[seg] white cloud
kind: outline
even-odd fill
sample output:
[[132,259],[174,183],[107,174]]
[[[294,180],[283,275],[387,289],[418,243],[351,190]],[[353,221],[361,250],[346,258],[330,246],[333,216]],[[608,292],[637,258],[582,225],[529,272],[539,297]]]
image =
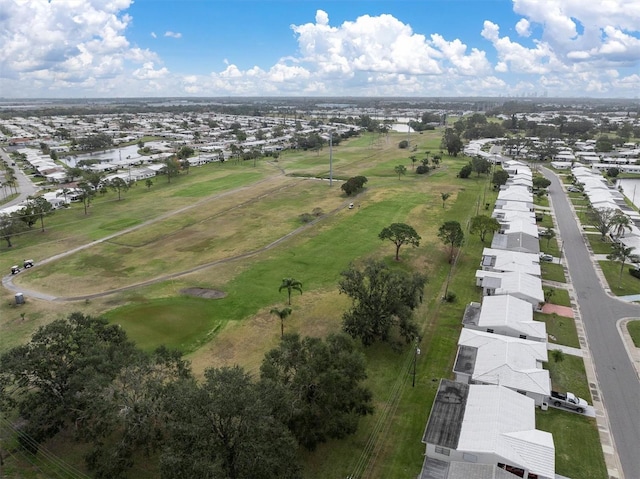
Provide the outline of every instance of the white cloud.
[[33,90],[33,95],[44,95],[66,89],[70,92],[80,91],[84,96],[90,88],[93,93],[122,90],[121,85],[115,79],[125,75],[128,67],[159,60],[153,52],[132,46],[126,37],[125,32],[132,19],[124,11],[129,8],[132,0],[112,0],[108,2],[98,2],[94,0],[75,0],[74,2],[36,1],[21,2],[3,1],[3,13],[0,17],[0,76],[4,77],[9,85],[20,87],[16,91]]
[[154,69],[154,62],[146,62],[142,67],[138,69],[133,72],[133,76],[141,80],[153,80],[161,78],[166,77],[169,73],[168,69],[164,67],[159,69]]
[[542,29],[542,41],[548,44],[558,57],[570,61],[592,61],[587,67],[592,68],[608,63],[612,64],[628,62],[637,62],[640,57],[640,41],[637,36],[640,31],[640,3],[636,0],[618,0],[596,1],[570,0],[514,0],[514,11],[524,17],[529,22],[539,24]]
[[500,37],[499,26],[489,21],[485,21],[481,35],[492,43],[496,50],[499,60],[496,71],[501,72],[511,71],[517,73],[542,74],[552,71],[563,70],[564,66],[558,61],[552,49],[545,43],[540,41],[534,40],[535,48],[527,48],[516,42],[513,42],[508,36]]
[[515,27],[518,34],[523,37],[528,37],[531,35],[530,28],[530,23],[527,19],[523,18],[517,22]]
[[[313,22],[291,26],[298,48],[274,63],[266,65],[258,63],[245,69],[239,68],[232,58],[225,58],[219,70],[206,75],[195,75],[192,71],[170,72],[155,52],[132,44],[126,34],[133,20],[126,13],[133,0],[13,1],[1,0],[3,12],[0,18],[0,90],[36,96],[209,95],[508,95],[549,89],[551,94],[574,96],[580,94],[607,95],[617,91],[635,95],[639,86],[637,67],[640,56],[640,0],[607,0],[603,3],[574,0],[513,0],[514,11],[520,16],[510,37],[502,34],[498,24],[488,20],[475,32],[488,50],[482,50],[480,44],[447,37],[437,32],[417,32],[408,24],[391,15],[365,15],[332,26],[327,11],[317,9]],[[182,38],[181,33],[168,31],[163,34],[152,31],[150,37]]]

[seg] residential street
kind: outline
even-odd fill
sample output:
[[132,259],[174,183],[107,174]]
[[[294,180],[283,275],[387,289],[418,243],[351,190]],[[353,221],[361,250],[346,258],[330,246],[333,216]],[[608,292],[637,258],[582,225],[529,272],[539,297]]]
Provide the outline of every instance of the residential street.
[[[19,167],[13,167],[16,172],[16,177],[18,184],[19,195],[14,199],[2,205],[2,207],[14,206],[27,199],[27,197],[34,195],[38,189]],[[2,148],[0,148],[0,157],[9,165],[11,165],[12,160],[6,151]]]
[[[609,295],[604,291],[576,218],[565,193],[557,176],[543,168],[544,175],[552,181],[549,191],[564,247],[564,251],[573,287],[576,293],[581,318],[585,329],[588,346],[595,369],[601,398],[605,405],[614,441],[625,479],[640,479],[640,381],[627,353],[615,323],[620,319],[628,317],[640,317],[640,306],[624,302]],[[577,437],[576,447],[581,447]]]

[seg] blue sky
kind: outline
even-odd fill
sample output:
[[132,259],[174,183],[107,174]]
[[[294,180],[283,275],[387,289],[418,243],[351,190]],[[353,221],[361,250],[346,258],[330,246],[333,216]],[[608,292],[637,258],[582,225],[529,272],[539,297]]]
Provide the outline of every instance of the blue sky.
[[581,0],[258,0],[0,0],[0,96],[11,98],[50,97],[223,96],[518,96],[525,94],[580,97],[637,97],[640,90],[640,3],[636,0],[610,0],[606,3]]

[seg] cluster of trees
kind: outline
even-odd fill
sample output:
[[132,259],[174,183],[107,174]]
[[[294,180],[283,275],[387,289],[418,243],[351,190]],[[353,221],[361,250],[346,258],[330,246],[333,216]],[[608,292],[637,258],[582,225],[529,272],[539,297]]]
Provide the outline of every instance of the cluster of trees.
[[239,367],[207,369],[203,381],[196,381],[187,362],[176,352],[161,347],[152,353],[144,353],[131,342],[122,328],[99,318],[73,313],[66,319],[54,321],[38,330],[27,344],[12,349],[0,357],[0,407],[9,418],[21,447],[36,455],[41,443],[67,430],[76,440],[87,445],[86,464],[97,478],[123,479],[140,458],[159,464],[159,476],[165,478],[217,477],[239,478],[300,478],[297,445],[311,450],[331,438],[342,438],[356,431],[359,417],[372,413],[371,392],[362,385],[366,377],[365,364],[352,339],[343,334],[329,335],[326,340],[285,334],[279,346],[265,355],[257,379]]
[[435,126],[443,124],[446,120],[446,114],[440,114],[435,112],[431,112],[427,111],[422,114],[419,121],[413,120],[409,121],[408,125],[415,131],[435,130]]
[[345,182],[341,186],[341,188],[347,196],[351,196],[351,195],[356,193],[362,189],[369,180],[364,176],[356,176],[350,178]]
[[107,149],[113,147],[113,140],[108,134],[104,133],[97,133],[99,134],[90,135],[80,138],[76,140],[76,149],[83,151],[93,151]]
[[502,127],[507,130],[527,136],[545,138],[551,137],[556,138],[566,137],[573,138],[579,138],[583,140],[597,138],[607,139],[614,144],[620,144],[625,142],[633,136],[640,137],[640,127],[634,127],[632,122],[612,123],[605,117],[594,117],[578,119],[570,119],[563,115],[559,115],[542,124],[536,121],[528,120],[526,116],[518,117],[514,112],[509,119],[502,122]]
[[625,231],[631,231],[631,221],[629,217],[620,210],[612,208],[594,208],[590,207],[587,211],[587,218],[595,228],[601,235],[601,240],[605,241],[608,234],[612,234],[616,239],[624,235]]
[[475,113],[471,115],[462,117],[454,123],[453,127],[457,134],[468,140],[483,138],[497,138],[505,136],[505,129],[502,124],[488,121],[486,115],[479,113]]
[[498,220],[492,217],[485,215],[477,215],[471,219],[470,227],[469,231],[473,234],[478,234],[482,243],[485,241],[487,234],[491,234],[496,232],[500,230],[500,224]]
[[13,247],[12,239],[13,237],[33,228],[33,227],[39,220],[41,231],[45,231],[44,218],[53,214],[54,210],[51,204],[44,197],[29,197],[25,205],[22,209],[9,214],[5,213],[0,215],[0,239],[5,240],[9,248]]
[[477,156],[470,160],[467,164],[462,167],[458,174],[458,178],[468,178],[474,171],[478,177],[482,174],[488,174],[491,170],[491,163],[485,158]]
[[441,148],[445,149],[450,156],[457,156],[463,148],[463,144],[462,140],[457,132],[452,128],[446,128],[441,141]]

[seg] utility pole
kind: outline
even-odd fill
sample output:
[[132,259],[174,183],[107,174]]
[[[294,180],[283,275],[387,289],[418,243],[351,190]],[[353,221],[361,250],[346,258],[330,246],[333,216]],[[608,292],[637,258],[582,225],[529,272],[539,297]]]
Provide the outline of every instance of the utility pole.
[[330,145],[329,158],[330,163],[329,180],[330,188],[332,185],[332,132],[331,130],[329,131],[330,135],[329,141]]

